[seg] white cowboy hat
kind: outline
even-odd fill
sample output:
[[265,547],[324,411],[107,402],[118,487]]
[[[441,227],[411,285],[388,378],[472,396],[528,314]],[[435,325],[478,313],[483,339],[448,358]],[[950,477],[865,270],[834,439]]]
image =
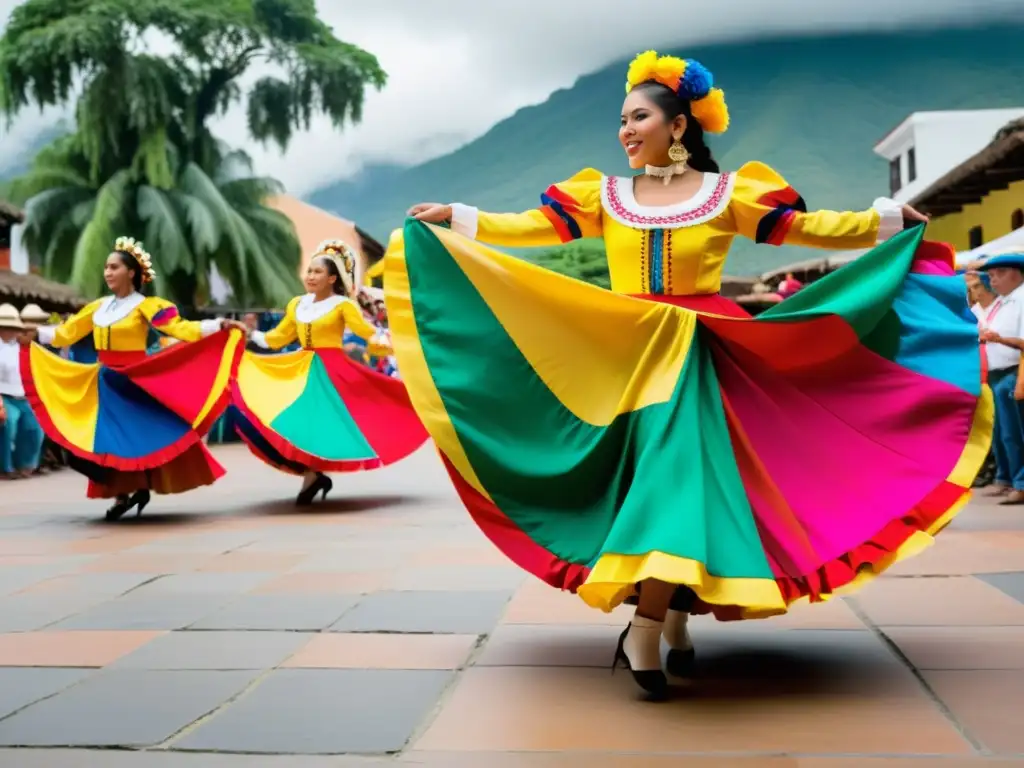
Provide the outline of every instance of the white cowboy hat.
[[25,306],[21,311],[20,316],[23,322],[38,323],[47,323],[50,318],[50,314],[41,309],[37,304],[32,303]]
[[0,304],[0,328],[11,329],[24,330],[25,328],[17,310],[12,304]]

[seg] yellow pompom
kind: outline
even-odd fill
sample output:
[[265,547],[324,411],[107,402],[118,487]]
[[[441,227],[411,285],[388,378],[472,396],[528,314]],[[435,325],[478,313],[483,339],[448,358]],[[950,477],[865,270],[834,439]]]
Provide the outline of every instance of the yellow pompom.
[[638,54],[632,61],[627,71],[627,92],[634,86],[651,79],[651,75],[656,67],[658,56],[655,51],[651,50]]
[[686,69],[686,63],[682,59],[672,56],[662,56],[657,59],[655,66],[654,75],[653,79],[665,85],[674,91],[678,90],[680,81]]
[[712,88],[706,97],[691,102],[691,113],[701,126],[705,132],[716,134],[724,133],[729,125],[729,115],[723,92],[720,88]]
[[636,56],[628,67],[626,89],[627,94],[635,86],[648,81],[655,81],[677,91],[681,79],[686,68],[685,60],[672,56],[658,56],[657,52],[650,50]]

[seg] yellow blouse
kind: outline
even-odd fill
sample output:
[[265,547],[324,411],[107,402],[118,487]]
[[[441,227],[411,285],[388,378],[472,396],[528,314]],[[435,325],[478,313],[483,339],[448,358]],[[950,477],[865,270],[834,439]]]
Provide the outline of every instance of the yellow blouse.
[[807,211],[803,200],[778,173],[760,162],[750,162],[733,173],[705,173],[702,186],[692,199],[670,206],[642,206],[635,201],[632,177],[609,177],[587,168],[566,181],[552,186],[541,196],[541,207],[521,213],[486,213],[465,205],[453,204],[452,230],[483,242],[508,247],[551,246],[581,238],[604,237],[612,290],[620,293],[681,295],[718,293],[725,260],[734,237],[740,235],[760,243],[838,249],[869,248],[903,229],[902,208],[894,202],[880,197],[869,210],[859,212]]
[[188,321],[181,318],[174,304],[158,297],[146,297],[138,292],[122,298],[112,296],[94,301],[64,322],[55,326],[42,326],[38,328],[38,338],[41,344],[59,347],[70,346],[92,333],[96,351],[143,352],[147,350],[148,333],[151,328],[176,339],[188,342],[195,341],[220,329],[220,320]]
[[329,348],[327,349],[342,349],[345,329],[349,328],[360,337],[367,340],[370,353],[376,355],[391,355],[392,349],[383,340],[379,331],[365,318],[356,302],[340,295],[334,295],[321,301],[315,301],[313,294],[307,294],[290,300],[282,319],[276,327],[266,333],[255,331],[249,336],[252,342],[266,349],[280,349],[297,340],[303,349]]

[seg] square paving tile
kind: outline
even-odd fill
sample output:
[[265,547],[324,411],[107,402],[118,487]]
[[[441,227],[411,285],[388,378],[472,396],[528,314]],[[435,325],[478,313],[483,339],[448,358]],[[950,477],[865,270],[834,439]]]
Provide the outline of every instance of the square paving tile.
[[900,691],[890,690],[883,696],[861,690],[850,694],[833,686],[822,669],[816,695],[782,694],[780,684],[766,685],[764,679],[702,680],[689,694],[656,706],[638,699],[635,685],[626,673],[611,678],[606,670],[576,668],[474,667],[462,673],[452,696],[424,735],[411,747],[415,750],[462,751],[580,751],[644,753],[689,753],[922,754],[970,755],[970,747],[915,684],[908,680]]
[[475,662],[477,666],[584,667],[609,668],[612,660],[618,637],[624,627],[605,625],[564,625],[504,624],[498,626],[487,641]]
[[1024,627],[889,627],[884,630],[916,668],[924,670],[973,670],[1009,669],[1024,670]]
[[22,633],[0,634],[0,666],[17,667],[103,667],[136,650],[159,636],[160,632],[144,631],[43,631]]
[[152,750],[38,749],[0,749],[0,764],[6,768],[378,768],[395,765],[387,758],[363,756],[306,756],[250,755],[177,752],[157,749]]
[[1024,710],[1024,670],[1000,670],[996,671],[923,671],[926,681],[964,727],[989,749],[998,754],[1024,754],[1024,730],[1021,726],[1021,714]]
[[254,572],[275,573],[287,571],[303,563],[307,558],[307,554],[292,554],[229,552],[212,558],[200,568],[200,572]]
[[383,592],[368,596],[331,627],[331,631],[350,632],[412,632],[466,634],[487,634],[495,627],[503,612],[510,596],[510,592]]
[[568,592],[557,590],[538,580],[531,578],[518,589],[509,604],[503,619],[504,623],[521,624],[600,624],[617,626],[625,629],[635,608],[628,606],[620,606],[610,613],[605,613],[588,606],[578,597]]
[[135,592],[103,603],[53,625],[55,629],[112,629],[171,630],[183,628],[203,618],[231,600],[234,595],[182,594],[163,593],[145,594]]
[[137,590],[138,594],[244,594],[278,575],[273,572],[191,572],[168,575],[155,579]]
[[472,590],[491,591],[514,591],[525,581],[526,575],[522,570],[511,566],[483,565],[439,565],[405,568],[397,571],[394,578],[393,587],[396,591],[443,591],[447,590],[464,591]]
[[41,595],[23,593],[0,599],[0,632],[21,632],[37,630],[82,612],[104,601],[105,596],[86,593],[72,593],[56,595],[45,594]]
[[430,669],[443,670],[460,668],[466,661],[477,641],[477,635],[340,633],[314,635],[310,642],[287,661],[283,666],[293,668],[409,669]]
[[274,668],[308,642],[309,636],[298,633],[282,632],[179,632],[165,634],[117,661],[117,669],[188,670],[253,670]]
[[115,572],[101,572],[99,573],[82,573],[68,574],[43,581],[19,594],[26,595],[55,595],[72,593],[88,593],[110,598],[122,595],[154,579],[153,574],[139,574]]
[[852,598],[875,624],[882,626],[991,626],[1024,625],[1024,605],[992,586],[974,577],[879,579]]
[[99,673],[53,697],[37,703],[0,722],[0,746],[143,746],[161,743],[193,721],[212,711],[244,689],[260,673],[247,671],[228,672],[112,670]]
[[287,595],[283,594],[252,594],[239,597],[189,627],[189,629],[318,631],[330,626],[359,601],[360,595],[306,594]]
[[[799,759],[784,757],[754,757],[732,756],[721,758],[671,755],[602,754],[593,752],[525,752],[513,753],[491,752],[439,752],[413,751],[404,753],[396,763],[401,768],[413,768],[418,765],[427,768],[716,768],[804,768],[804,763]],[[944,763],[940,766],[912,766],[912,768],[964,768],[964,766],[948,766]],[[862,768],[875,768],[865,764]]]
[[437,671],[357,670],[277,670],[233,704],[174,743],[174,749],[213,751],[241,751],[257,753],[310,754],[341,753],[382,753],[400,750],[435,705],[450,676],[448,672]]
[[317,572],[307,571],[285,574],[267,581],[254,591],[263,594],[279,593],[296,594],[294,593],[363,594],[390,588],[394,576],[390,571],[380,570],[369,570],[367,571],[329,571]]
[[181,572],[196,570],[210,560],[211,555],[132,553],[119,553],[103,556],[83,567],[83,572],[107,572],[144,573],[153,575],[174,574]]
[[[44,698],[51,696],[79,682],[95,671],[90,669],[24,668],[0,668],[0,718],[6,717],[18,710]],[[7,763],[0,759],[0,763],[6,767]]]
[[980,574],[976,577],[987,583],[1013,598],[1024,605],[1024,573],[1000,573],[998,574]]

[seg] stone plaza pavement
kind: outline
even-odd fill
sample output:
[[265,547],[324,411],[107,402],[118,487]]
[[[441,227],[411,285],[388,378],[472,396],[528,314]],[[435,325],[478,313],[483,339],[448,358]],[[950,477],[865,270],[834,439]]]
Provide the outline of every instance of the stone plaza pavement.
[[430,447],[394,468],[336,479],[329,502],[302,513],[291,506],[297,480],[266,469],[237,446],[216,449],[230,474],[217,485],[185,496],[156,498],[143,517],[109,525],[101,520],[104,504],[83,499],[84,480],[70,472],[0,485],[0,768],[255,768],[383,765],[467,768],[668,768],[844,768],[1024,765],[1024,508],[1001,508],[976,500],[932,549],[848,599],[800,609],[783,618],[729,625],[694,620],[701,680],[667,705],[639,702],[627,672],[608,674],[616,637],[628,620],[628,608],[608,617],[519,573],[486,541],[460,508]]

